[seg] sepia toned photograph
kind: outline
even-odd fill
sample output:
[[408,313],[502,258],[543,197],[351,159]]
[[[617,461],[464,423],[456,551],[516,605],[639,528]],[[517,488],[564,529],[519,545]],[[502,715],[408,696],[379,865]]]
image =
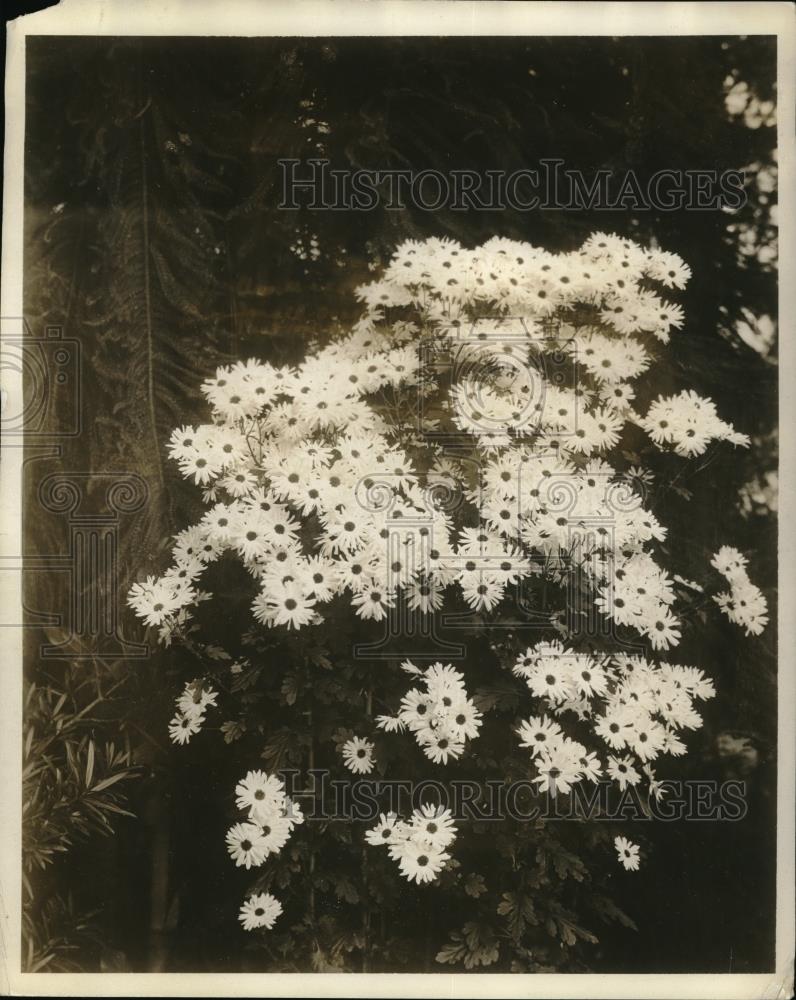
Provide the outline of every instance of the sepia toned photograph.
[[4,659],[3,972],[11,995],[359,995],[788,997],[793,995],[793,749],[792,518],[792,276],[793,16],[788,4],[646,4],[518,3],[206,3],[125,5],[68,1],[9,24],[3,217],[1,582]]

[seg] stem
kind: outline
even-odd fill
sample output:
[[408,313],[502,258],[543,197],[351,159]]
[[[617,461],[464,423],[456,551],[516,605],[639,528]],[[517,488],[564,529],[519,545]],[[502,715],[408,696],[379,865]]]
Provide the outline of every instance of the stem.
[[[314,839],[310,837],[310,848],[309,871],[310,878],[309,893],[309,910],[312,927],[315,928],[316,905],[315,890],[315,881],[314,877],[315,869],[315,856]],[[313,714],[312,705],[307,712],[308,723],[310,735],[310,742],[308,754],[308,760],[309,770],[313,772],[315,765],[315,746],[314,737]]]
[[[363,877],[362,895],[363,899],[362,928],[363,943],[362,962],[362,972],[370,972],[370,946],[371,924],[369,881],[369,857],[367,847],[364,840],[361,849],[361,858]],[[372,706],[373,700],[372,681],[369,677],[365,708],[366,718],[369,723],[372,718]]]
[[[144,280],[144,292],[147,353],[147,389],[149,417],[154,446],[152,454],[157,456],[157,473],[161,490],[165,487],[160,445],[158,438],[155,405],[154,374],[154,351],[151,295],[148,181],[146,151],[145,115],[141,114],[139,125],[140,162],[141,170],[142,236],[142,249]],[[145,108],[148,108],[151,98],[146,101]],[[141,74],[143,77],[143,66],[141,65]]]

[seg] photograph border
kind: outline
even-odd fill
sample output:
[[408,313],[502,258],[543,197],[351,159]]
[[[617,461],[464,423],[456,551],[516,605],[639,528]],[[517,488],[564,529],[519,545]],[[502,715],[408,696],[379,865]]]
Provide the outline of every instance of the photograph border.
[[[794,6],[788,2],[693,3],[483,2],[435,0],[200,0],[190,4],[176,0],[63,0],[58,7],[18,19],[8,24],[1,309],[3,341],[19,337],[24,315],[22,290],[25,110],[25,41],[31,35],[224,36],[617,36],[773,35],[777,37],[777,110],[779,189],[779,327],[782,331],[779,380],[780,474],[778,601],[783,610],[796,606],[794,571],[796,564],[796,405],[794,398],[796,305],[794,147],[796,75]],[[0,592],[3,677],[0,705],[0,790],[4,806],[0,820],[0,990],[11,995],[162,996],[431,996],[715,998],[788,997],[793,990],[794,894],[794,837],[796,636],[789,613],[779,615],[778,654],[777,902],[776,971],[772,974],[683,975],[501,974],[382,974],[56,973],[22,973],[20,967],[21,913],[22,627],[22,556],[21,509],[22,437],[3,435],[0,486]],[[22,413],[22,375],[3,367],[3,408]]]

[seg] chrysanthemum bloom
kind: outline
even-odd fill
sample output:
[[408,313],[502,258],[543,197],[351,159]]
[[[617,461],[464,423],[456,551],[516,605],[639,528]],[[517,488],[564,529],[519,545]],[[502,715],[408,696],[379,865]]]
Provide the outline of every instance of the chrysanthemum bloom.
[[435,880],[444,867],[450,856],[424,839],[408,839],[397,844],[392,848],[393,856],[398,862],[401,873],[410,881],[415,881],[419,884],[431,882]]
[[635,761],[632,756],[628,755],[622,758],[608,757],[607,771],[610,777],[617,782],[621,791],[624,791],[628,785],[636,785],[641,780],[641,776],[634,766]]
[[543,716],[541,717],[532,717],[527,721],[523,721],[517,731],[520,738],[520,746],[529,748],[535,757],[548,747],[556,745],[560,739],[562,732],[561,727],[553,721]]
[[266,859],[270,854],[279,852],[289,839],[293,828],[293,823],[279,812],[274,812],[270,814],[257,811],[256,823],[260,828],[260,836],[259,845]]
[[625,869],[631,871],[635,871],[639,869],[640,861],[639,854],[640,848],[627,839],[621,836],[617,836],[614,841],[615,848],[619,858]]
[[176,581],[148,577],[144,583],[137,583],[132,586],[127,601],[137,615],[143,619],[147,625],[160,625],[166,617],[174,613],[184,603],[190,603],[192,593],[189,588],[181,588]]
[[177,700],[176,704],[179,712],[186,716],[203,720],[206,709],[210,706],[215,706],[219,694],[210,687],[205,685],[200,681],[195,681],[186,685],[184,692]]
[[426,756],[435,763],[445,764],[450,760],[456,760],[461,756],[465,748],[464,740],[460,740],[446,721],[433,728],[427,728],[420,731],[416,734],[417,742],[422,748]]
[[713,599],[730,621],[743,627],[747,635],[757,635],[761,633],[768,622],[768,606],[764,594],[750,581],[746,568],[747,560],[738,550],[724,545],[712,558],[711,563],[728,581],[731,587],[730,591],[715,595]]
[[373,754],[375,748],[373,743],[365,739],[355,737],[343,744],[341,751],[345,766],[354,773],[367,774],[371,772],[375,765]]
[[226,841],[230,855],[238,867],[243,866],[247,869],[261,865],[268,853],[267,844],[263,836],[262,830],[258,824],[246,822],[236,824],[227,832]]
[[419,810],[415,810],[410,822],[411,832],[411,837],[425,841],[438,850],[443,851],[452,844],[456,837],[457,830],[454,824],[452,815],[449,809],[429,804],[423,804]]
[[269,775],[259,769],[247,773],[246,777],[237,784],[235,789],[237,806],[242,809],[250,809],[261,810],[265,812],[281,810],[285,803],[284,783],[274,775]]
[[385,815],[381,813],[379,823],[365,834],[366,842],[372,846],[385,846],[395,843],[409,832],[405,824],[398,820],[395,813],[391,812]]
[[585,754],[585,748],[580,744],[565,737],[545,750],[535,759],[538,776],[533,780],[538,784],[539,790],[554,795],[559,792],[568,792],[572,784],[580,780],[581,776],[580,758]]
[[270,893],[260,893],[250,897],[242,904],[238,918],[241,922],[244,930],[249,931],[261,928],[271,929],[279,915],[283,912],[281,903]]
[[178,713],[171,721],[168,728],[170,738],[175,743],[183,745],[189,742],[192,736],[200,731],[204,719],[204,715],[186,715],[182,713]]

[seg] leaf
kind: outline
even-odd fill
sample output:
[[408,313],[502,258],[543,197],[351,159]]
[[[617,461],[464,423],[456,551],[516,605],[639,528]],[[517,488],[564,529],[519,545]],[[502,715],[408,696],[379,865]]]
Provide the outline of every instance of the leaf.
[[436,954],[436,961],[442,964],[455,964],[463,961],[467,953],[467,946],[463,943],[461,935],[457,932],[451,933],[451,940]]
[[270,770],[279,771],[288,761],[292,750],[297,746],[298,734],[291,728],[284,727],[272,734],[262,750],[261,755]]
[[558,915],[556,919],[561,937],[567,945],[571,946],[575,944],[578,938],[594,944],[598,943],[598,938],[591,932],[581,927],[570,919]]
[[95,755],[95,751],[93,739],[89,739],[88,746],[85,780],[86,787],[90,788],[94,770]]
[[608,896],[596,895],[592,897],[591,904],[595,910],[601,917],[606,922],[614,920],[626,927],[638,932],[638,927],[634,921],[612,900]]
[[495,708],[502,709],[514,709],[518,702],[518,692],[516,686],[509,683],[495,683],[489,686],[483,686],[476,689],[473,694],[472,699],[477,708],[484,714]]
[[207,656],[214,660],[227,661],[232,659],[231,655],[222,648],[214,644],[208,644],[204,650]]
[[338,897],[353,905],[358,903],[360,899],[359,893],[356,887],[349,879],[344,877],[335,881],[335,887]]
[[519,892],[507,892],[502,895],[502,899],[497,909],[498,914],[506,917],[509,931],[514,939],[519,939],[523,934],[527,923],[533,925],[539,924],[535,911],[532,899],[523,893]]
[[232,692],[244,691],[254,686],[257,682],[262,672],[262,666],[256,666],[252,667],[246,666],[240,673],[233,676],[231,687]]
[[105,802],[103,806],[104,809],[108,810],[117,814],[129,817],[135,818],[135,814],[131,812],[109,802]]
[[286,675],[283,680],[280,691],[285,700],[286,704],[291,706],[295,704],[300,688],[300,684],[296,675],[291,673]]
[[464,889],[466,894],[471,897],[476,899],[487,892],[487,888],[482,875],[473,873],[470,873],[465,880]]
[[95,787],[91,790],[96,793],[104,790],[121,780],[133,777],[132,773],[129,771],[125,771],[116,774],[104,779],[94,786]]
[[232,720],[224,722],[219,729],[223,735],[225,743],[230,744],[241,738],[246,730],[245,722]]
[[487,925],[473,921],[464,925],[462,932],[467,950],[464,960],[465,968],[471,968],[493,964],[499,958],[499,945],[492,928]]
[[587,873],[586,867],[580,858],[560,847],[552,853],[552,860],[553,866],[559,879],[563,880],[570,877],[577,881],[582,881]]

